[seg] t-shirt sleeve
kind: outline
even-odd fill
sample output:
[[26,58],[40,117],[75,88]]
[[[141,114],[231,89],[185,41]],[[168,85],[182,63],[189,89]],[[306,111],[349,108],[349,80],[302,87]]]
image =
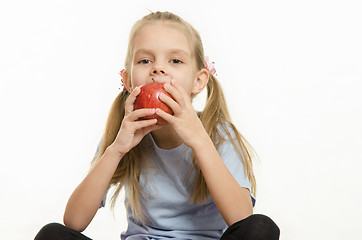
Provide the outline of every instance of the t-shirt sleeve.
[[[251,191],[250,183],[245,173],[244,167],[242,159],[238,154],[234,146],[230,140],[231,139],[227,139],[227,140],[220,144],[219,148],[218,146],[218,151],[223,161],[232,175],[239,184],[241,187],[246,188],[250,191],[250,194],[253,206],[255,206],[255,202],[256,200]],[[233,137],[233,131],[232,133],[231,131],[232,135]]]
[[105,207],[106,202],[107,198],[107,193],[106,193],[103,198],[101,204],[100,203],[99,209]]

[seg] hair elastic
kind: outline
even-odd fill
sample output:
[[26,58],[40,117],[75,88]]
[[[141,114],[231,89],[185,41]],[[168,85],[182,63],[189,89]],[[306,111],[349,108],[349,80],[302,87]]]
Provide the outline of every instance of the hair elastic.
[[126,90],[127,92],[126,86],[123,79],[123,74],[125,70],[126,69],[122,69],[119,74],[121,75],[122,79],[121,80],[123,87],[122,91]]
[[204,59],[205,64],[205,68],[209,71],[210,74],[214,75],[216,73],[215,64],[215,63],[210,61],[209,56],[205,56]]

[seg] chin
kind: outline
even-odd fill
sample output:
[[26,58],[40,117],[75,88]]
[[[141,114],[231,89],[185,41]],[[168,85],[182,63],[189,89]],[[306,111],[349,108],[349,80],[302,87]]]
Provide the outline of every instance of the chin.
[[164,121],[159,121],[155,124],[157,125],[162,126],[168,125],[168,122]]

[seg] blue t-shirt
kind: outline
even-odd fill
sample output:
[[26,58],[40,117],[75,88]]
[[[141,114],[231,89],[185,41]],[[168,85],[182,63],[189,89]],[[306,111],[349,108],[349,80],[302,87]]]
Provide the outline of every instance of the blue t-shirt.
[[[166,239],[171,238],[175,240],[181,240],[191,239],[204,240],[219,239],[227,227],[227,226],[211,198],[205,203],[201,204],[194,204],[190,203],[190,198],[191,194],[189,188],[195,175],[195,170],[188,171],[192,165],[191,154],[192,150],[184,144],[170,150],[161,149],[155,143],[151,134],[147,134],[153,149],[151,157],[155,167],[147,170],[147,174],[143,175],[141,172],[140,183],[148,197],[147,200],[141,200],[141,205],[145,216],[148,220],[144,225],[138,224],[132,216],[130,209],[127,210],[128,229],[120,235],[122,240],[135,240]],[[234,147],[230,141],[225,141],[217,149],[222,159],[229,170],[241,187],[250,189],[249,181],[245,175],[242,160],[237,153]],[[251,193],[252,204],[255,205],[255,200]],[[125,200],[127,203],[127,195]]]

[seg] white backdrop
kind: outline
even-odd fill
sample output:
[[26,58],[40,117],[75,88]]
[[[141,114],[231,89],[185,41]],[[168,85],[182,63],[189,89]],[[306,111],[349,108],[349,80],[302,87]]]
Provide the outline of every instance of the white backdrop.
[[[86,174],[103,129],[109,108],[120,87],[119,72],[123,67],[129,31],[133,23],[150,11],[167,10],[178,14],[197,28],[203,39],[206,54],[216,63],[217,75],[223,86],[234,122],[259,154],[260,161],[255,164],[258,187],[256,213],[263,213],[273,218],[281,230],[281,239],[361,239],[360,221],[362,196],[361,190],[362,148],[362,24],[361,5],[356,1],[196,1],[88,1],[84,0],[40,1],[14,0],[0,3],[0,109],[1,113],[0,136],[1,159],[0,178],[1,190],[0,239],[33,239],[40,228],[50,222],[61,222],[66,203],[70,195]],[[127,228],[122,202],[113,216],[109,208],[101,209],[85,233],[95,239],[119,239],[119,233]],[[202,107],[202,97],[195,104],[196,109]]]

